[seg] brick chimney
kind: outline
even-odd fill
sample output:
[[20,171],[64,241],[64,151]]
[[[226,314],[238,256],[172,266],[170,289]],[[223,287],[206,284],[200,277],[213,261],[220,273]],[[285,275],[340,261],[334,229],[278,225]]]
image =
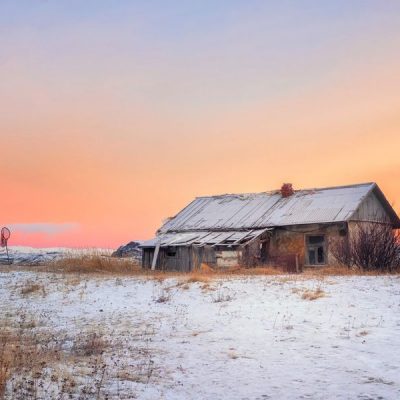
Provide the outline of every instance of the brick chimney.
[[291,183],[284,183],[281,188],[281,194],[283,198],[285,198],[289,197],[294,194],[294,191]]

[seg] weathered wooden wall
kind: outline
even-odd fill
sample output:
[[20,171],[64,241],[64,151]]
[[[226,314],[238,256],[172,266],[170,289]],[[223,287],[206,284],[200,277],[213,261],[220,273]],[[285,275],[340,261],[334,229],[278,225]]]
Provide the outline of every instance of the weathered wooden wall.
[[[156,270],[165,270],[187,272],[200,268],[202,264],[206,264],[214,268],[226,268],[236,266],[240,263],[241,257],[241,250],[237,247],[231,249],[225,248],[215,248],[211,246],[175,246],[177,247],[161,248],[156,263]],[[142,266],[147,269],[151,268],[153,258],[155,250],[154,248],[144,248],[142,258]],[[176,256],[170,256],[174,252]]]
[[326,241],[326,265],[335,265],[337,262],[331,251],[334,242],[340,237],[340,233],[344,234],[347,230],[346,224],[335,224],[331,225],[323,224],[315,224],[311,225],[293,226],[287,228],[276,228],[272,234],[269,251],[270,256],[275,257],[283,256],[297,253],[300,267],[306,266],[306,235],[325,235]]
[[153,248],[143,248],[142,251],[142,268],[149,269],[151,268],[151,264],[153,256],[155,249]]
[[221,247],[205,246],[199,247],[195,246],[191,246],[191,268],[196,269],[200,268],[202,264],[206,264],[214,268],[227,268],[236,266],[240,263],[241,255],[241,249],[239,246],[231,247]]
[[[192,270],[192,264],[193,264],[191,248],[186,246],[172,246],[170,247],[160,248],[156,264],[156,270],[162,270],[175,271],[188,272]],[[152,262],[154,256],[155,248],[144,248],[142,258],[142,266],[147,269],[151,268]]]
[[389,219],[389,217],[381,203],[372,191],[363,201],[356,212],[353,216],[351,220],[358,221],[384,221]]
[[[253,267],[262,265],[267,263],[282,262],[294,264],[293,257],[297,255],[298,266],[300,271],[306,264],[306,235],[325,235],[326,241],[326,265],[333,265],[337,263],[331,251],[334,242],[342,235],[348,231],[347,224],[340,224],[320,224],[293,226],[286,228],[276,228],[270,235],[269,233],[254,240],[249,245],[232,247],[192,246],[179,246],[160,249],[156,265],[156,270],[170,270],[188,272],[200,268],[201,264],[206,264],[214,268],[226,268],[238,266]],[[151,268],[155,248],[145,248],[143,252],[143,268]]]

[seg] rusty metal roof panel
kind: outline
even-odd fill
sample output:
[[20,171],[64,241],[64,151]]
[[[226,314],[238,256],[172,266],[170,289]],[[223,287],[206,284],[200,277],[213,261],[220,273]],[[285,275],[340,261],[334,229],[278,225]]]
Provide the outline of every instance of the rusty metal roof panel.
[[283,198],[279,191],[236,195],[232,194],[197,198],[184,209],[160,228],[159,233],[204,230],[232,230],[257,229],[278,226],[319,223],[327,223],[347,221],[358,207],[362,201],[376,185],[372,183],[317,189],[302,190],[296,191],[291,197]]

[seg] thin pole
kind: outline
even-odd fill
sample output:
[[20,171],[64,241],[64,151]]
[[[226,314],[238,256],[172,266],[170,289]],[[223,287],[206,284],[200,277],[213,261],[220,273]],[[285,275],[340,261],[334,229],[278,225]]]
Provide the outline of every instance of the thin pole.
[[155,270],[156,269],[156,265],[159,252],[160,248],[160,242],[158,242],[155,248],[155,251],[153,257],[151,268],[151,270]]
[[6,248],[7,259],[9,266],[10,264],[10,260],[9,256],[8,247],[7,243],[10,236],[10,231],[7,227],[3,227],[1,230],[1,246]]
[[7,260],[9,265],[10,265],[10,261],[8,249],[7,242],[6,240],[6,244],[5,248],[6,246]]

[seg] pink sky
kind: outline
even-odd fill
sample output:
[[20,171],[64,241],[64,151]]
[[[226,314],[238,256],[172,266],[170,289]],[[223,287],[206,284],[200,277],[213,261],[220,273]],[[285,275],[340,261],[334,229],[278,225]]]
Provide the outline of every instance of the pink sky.
[[374,2],[308,7],[267,6],[262,2],[223,2],[214,10],[211,3],[198,8],[175,4],[169,8],[131,5],[122,1],[111,11],[104,2],[81,6],[77,2],[66,12],[61,5],[45,3],[19,11],[11,1],[0,7],[2,22],[0,75],[0,135],[3,150],[0,161],[2,193],[0,223],[14,225],[10,244],[41,246],[116,246],[127,241],[151,237],[165,218],[175,214],[196,196],[232,192],[253,192],[277,189],[284,182],[292,182],[295,189],[376,181],[399,213],[400,193],[400,51],[400,7]]

